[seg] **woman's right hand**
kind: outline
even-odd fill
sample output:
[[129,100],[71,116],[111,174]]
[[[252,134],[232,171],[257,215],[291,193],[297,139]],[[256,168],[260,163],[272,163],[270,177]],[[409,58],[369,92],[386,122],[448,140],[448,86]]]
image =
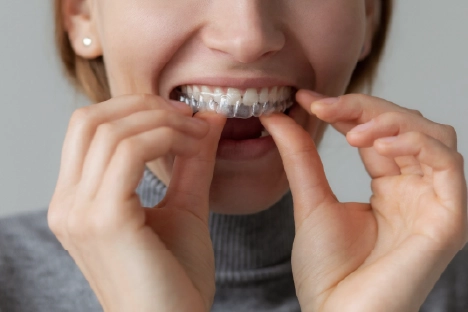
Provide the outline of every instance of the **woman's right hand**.
[[[189,106],[177,108],[160,97],[152,95],[130,95],[117,97],[105,102],[78,109],[72,116],[63,146],[60,172],[48,213],[48,226],[72,257],[88,281],[105,311],[210,311],[215,291],[214,272],[214,256],[208,227],[209,205],[209,191],[212,179],[218,141],[226,119],[222,116],[211,113],[198,114],[193,118]],[[142,207],[136,189],[143,175],[146,163],[166,155],[176,156],[169,186],[164,200],[152,209]]]

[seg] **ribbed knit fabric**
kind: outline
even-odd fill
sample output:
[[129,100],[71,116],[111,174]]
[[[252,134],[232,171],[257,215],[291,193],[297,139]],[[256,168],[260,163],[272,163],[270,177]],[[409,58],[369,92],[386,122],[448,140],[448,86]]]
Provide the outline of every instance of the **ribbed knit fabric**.
[[[236,296],[232,296],[234,288],[242,293],[244,285],[245,293],[238,298],[240,304],[251,297],[252,289],[247,286],[254,285],[261,291],[261,283],[268,283],[270,288],[276,285],[283,292],[275,300],[285,300],[282,304],[277,305],[278,311],[299,311],[299,306],[295,294],[294,284],[292,280],[291,260],[291,253],[295,232],[294,218],[291,193],[289,191],[280,201],[268,209],[259,213],[247,215],[227,215],[210,212],[209,219],[209,226],[215,257],[215,272],[217,291],[216,301],[223,293],[223,289],[230,289],[230,296],[233,306],[229,307],[224,304],[219,311],[238,311],[235,306]],[[137,190],[143,207],[153,207],[162,200],[166,192],[166,187],[147,167],[142,180]],[[270,305],[265,311],[274,311]],[[214,302],[216,307],[219,302]]]
[[[233,216],[210,213],[209,226],[215,252],[216,278],[216,292],[211,312],[300,312],[291,271],[290,258],[294,228],[291,200],[291,195],[287,194],[281,201],[265,211],[253,215]],[[0,312],[100,312],[102,308],[94,292],[73,259],[50,230],[47,223],[47,208],[0,218]],[[468,312],[468,244],[465,250],[459,252],[446,269],[422,306],[420,312]],[[152,207],[164,197],[166,187],[147,169],[136,191],[145,207]],[[24,188],[23,193],[27,196],[28,190]]]

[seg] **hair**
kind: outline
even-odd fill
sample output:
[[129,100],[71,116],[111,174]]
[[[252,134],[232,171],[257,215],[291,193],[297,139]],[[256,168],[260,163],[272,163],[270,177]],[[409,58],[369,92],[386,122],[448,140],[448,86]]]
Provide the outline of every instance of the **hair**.
[[[55,9],[55,40],[57,51],[61,59],[66,75],[77,90],[85,94],[92,102],[97,103],[105,101],[111,98],[110,89],[108,81],[103,56],[93,59],[86,59],[76,54],[71,45],[68,34],[63,18],[63,0],[55,0],[54,11]],[[346,93],[358,92],[367,89],[369,93],[372,93],[372,87],[377,71],[379,62],[384,52],[385,43],[389,32],[393,7],[392,0],[381,0],[381,14],[380,23],[375,31],[370,54],[363,60],[358,63],[355,68],[346,91]],[[317,147],[323,137],[327,124],[323,123],[318,130],[315,142]]]

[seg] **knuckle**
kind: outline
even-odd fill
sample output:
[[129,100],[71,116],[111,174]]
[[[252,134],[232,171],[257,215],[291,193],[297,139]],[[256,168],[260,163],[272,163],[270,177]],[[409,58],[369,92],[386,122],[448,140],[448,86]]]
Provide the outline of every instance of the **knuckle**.
[[419,115],[417,116],[423,117],[423,115],[420,111],[415,109],[411,109],[407,108],[408,111],[412,114]]
[[450,146],[453,147],[457,147],[457,132],[453,126],[449,125],[443,125],[444,127],[448,143],[449,142],[450,142]]
[[105,124],[100,124],[97,128],[96,132],[96,136],[100,137],[109,138],[113,136],[116,132],[117,127],[115,124],[111,123],[103,123]]
[[70,125],[75,127],[76,126],[85,124],[89,122],[89,121],[92,117],[92,108],[89,106],[85,106],[74,111],[72,114],[70,121]]
[[457,133],[454,127],[450,125],[443,125],[445,129],[449,136],[453,136],[456,137],[457,135]]
[[401,112],[391,111],[392,112],[387,112],[380,115],[375,118],[379,121],[380,121],[388,123],[400,123],[405,116],[405,114]]
[[116,152],[119,156],[129,160],[134,158],[135,152],[136,152],[138,148],[138,144],[136,143],[134,138],[128,138],[123,140],[118,144],[118,146]]
[[445,131],[445,135],[444,141],[446,141],[448,142],[448,146],[453,148],[457,148],[457,133],[454,127],[450,125],[443,125],[443,127]]
[[159,135],[165,139],[166,140],[172,142],[176,139],[176,134],[175,130],[169,127],[165,126],[159,129]]
[[57,236],[63,236],[64,231],[63,230],[63,221],[60,215],[57,213],[49,210],[48,214],[47,215],[47,221],[49,229]]
[[455,152],[455,153],[454,157],[457,164],[462,168],[464,167],[464,158],[462,154],[458,152]]
[[455,128],[450,125],[442,124],[431,122],[434,126],[433,125],[434,129],[432,132],[432,136],[436,139],[442,142],[442,143],[450,148],[456,149],[457,147],[457,134]]
[[411,131],[413,132],[408,132],[405,134],[410,141],[415,142],[419,142],[423,141],[426,137],[426,135],[424,133],[416,131]]
[[58,194],[54,193],[48,207],[47,216],[47,223],[49,228],[55,235],[59,237],[63,236],[64,232],[64,210],[60,208],[64,205],[62,200],[58,199]]

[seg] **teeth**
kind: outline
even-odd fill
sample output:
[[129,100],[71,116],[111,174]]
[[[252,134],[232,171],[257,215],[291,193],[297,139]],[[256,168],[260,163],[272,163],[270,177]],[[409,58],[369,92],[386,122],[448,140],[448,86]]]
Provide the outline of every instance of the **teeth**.
[[213,97],[209,88],[205,86],[202,86],[201,88],[201,92],[200,94],[202,98],[201,99],[203,102],[208,103],[213,99]]
[[280,100],[278,94],[277,90],[279,89],[276,87],[274,87],[270,90],[269,95],[269,101],[272,102]]
[[285,99],[285,87],[282,87],[278,88],[277,92],[278,92],[277,98],[281,101]]
[[200,92],[200,88],[197,86],[193,86],[193,91],[192,95],[197,101],[199,100]]
[[221,88],[215,88],[213,95],[213,98],[215,102],[220,103],[221,99],[221,97],[223,94],[223,92]]
[[243,104],[249,106],[253,106],[254,104],[255,103],[259,101],[259,96],[256,89],[250,88],[251,89],[247,89],[243,97]]
[[291,87],[284,86],[258,89],[252,88],[242,91],[236,88],[226,88],[191,85],[186,85],[179,88],[178,99],[183,102],[192,107],[194,112],[207,110],[216,112],[224,115],[229,118],[243,118],[258,117],[262,115],[267,115],[273,112],[283,112],[288,108],[292,106],[294,102],[294,93]]
[[259,102],[263,103],[268,101],[269,96],[268,89],[269,88],[262,88],[261,92],[259,96]]
[[240,90],[233,88],[229,88],[227,94],[228,105],[236,105],[236,103],[241,101],[242,95],[240,91]]

